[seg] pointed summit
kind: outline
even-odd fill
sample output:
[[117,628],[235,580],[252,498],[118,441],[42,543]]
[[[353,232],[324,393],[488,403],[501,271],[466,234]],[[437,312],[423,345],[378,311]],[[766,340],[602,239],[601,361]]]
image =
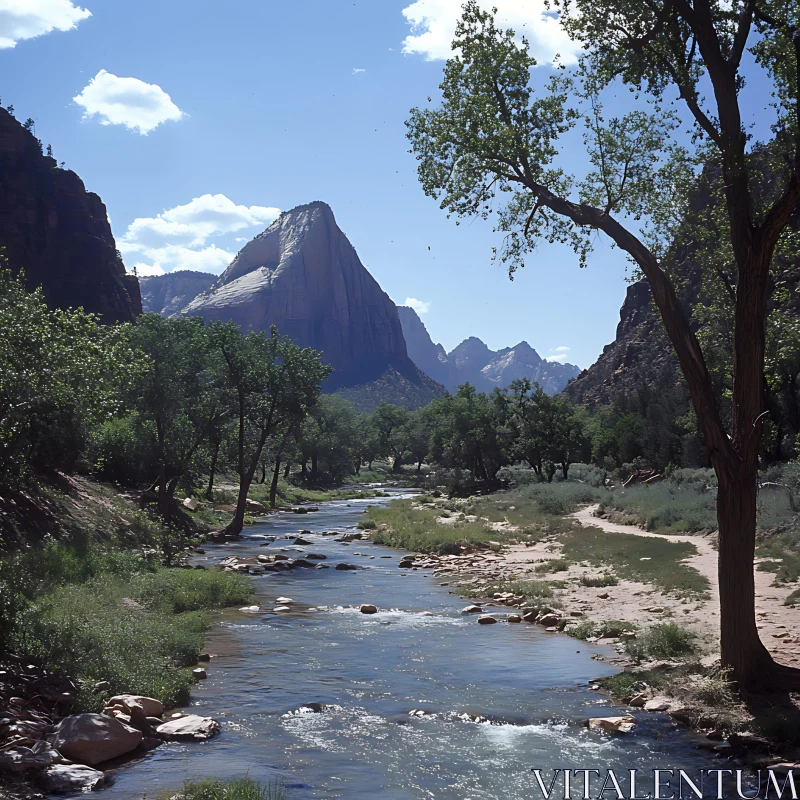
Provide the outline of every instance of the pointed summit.
[[339,227],[329,206],[318,201],[285,212],[263,232],[243,247],[212,289],[194,299],[181,313],[211,320],[232,321],[244,330],[267,330],[275,323],[280,335],[287,335],[300,346],[322,351],[324,361],[335,368],[326,385],[327,390],[366,383],[384,375],[387,369],[416,385],[426,381],[426,392],[433,386],[429,399],[442,391],[408,359],[405,341],[396,306],[361,263],[355,250]]

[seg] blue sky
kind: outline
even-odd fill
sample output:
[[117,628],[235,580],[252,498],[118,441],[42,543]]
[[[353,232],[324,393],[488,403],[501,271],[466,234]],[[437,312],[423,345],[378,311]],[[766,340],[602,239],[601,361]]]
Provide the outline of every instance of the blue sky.
[[[471,334],[497,349],[526,340],[542,354],[588,367],[613,336],[625,290],[626,263],[621,254],[601,245],[584,271],[568,248],[544,245],[512,283],[491,258],[491,247],[500,243],[488,224],[477,221],[456,226],[419,188],[403,125],[409,109],[435,94],[460,0],[230,0],[226,4],[198,0],[0,0],[0,63],[3,105],[14,104],[17,119],[34,118],[37,135],[104,200],[127,265],[153,270],[193,267],[219,272],[244,241],[264,229],[277,212],[313,200],[326,200],[366,266],[397,303],[416,297],[428,310],[421,315],[433,338],[450,349]],[[500,9],[517,28],[526,22],[536,50],[546,61],[563,42],[538,0],[499,0]],[[536,70],[545,79],[549,67]]]

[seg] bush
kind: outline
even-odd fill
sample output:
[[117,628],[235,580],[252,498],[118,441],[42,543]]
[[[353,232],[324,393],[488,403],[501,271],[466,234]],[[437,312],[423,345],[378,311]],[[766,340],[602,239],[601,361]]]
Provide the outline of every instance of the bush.
[[274,784],[267,786],[261,785],[248,778],[231,781],[224,781],[213,779],[209,779],[194,781],[187,781],[180,793],[168,792],[161,796],[160,800],[170,800],[174,797],[178,797],[182,800],[284,800],[285,792],[279,784]]
[[694,654],[696,650],[696,634],[673,623],[662,623],[652,627],[636,638],[626,641],[626,649],[630,657],[638,663],[648,659],[668,659],[679,658]]
[[606,573],[598,575],[591,575],[584,573],[580,578],[580,582],[583,586],[590,587],[595,587],[599,588],[618,585],[619,582],[617,577],[611,573]]
[[124,485],[132,485],[151,482],[158,473],[158,451],[154,426],[151,422],[143,420],[135,413],[125,417],[108,420],[97,427],[92,433],[89,444],[89,456],[100,476],[107,480]]
[[609,620],[600,622],[586,621],[571,628],[566,628],[565,631],[570,635],[581,640],[585,640],[589,638],[612,638],[619,637],[622,633],[635,631],[637,626],[633,623],[621,620]]
[[191,611],[199,611],[235,605],[242,605],[252,598],[252,583],[246,576],[214,570],[163,569],[151,574],[139,576],[133,584],[132,591],[136,601],[141,603],[150,610],[173,614],[179,614]]
[[561,558],[549,559],[535,566],[534,571],[541,574],[567,571],[570,567],[570,562]]

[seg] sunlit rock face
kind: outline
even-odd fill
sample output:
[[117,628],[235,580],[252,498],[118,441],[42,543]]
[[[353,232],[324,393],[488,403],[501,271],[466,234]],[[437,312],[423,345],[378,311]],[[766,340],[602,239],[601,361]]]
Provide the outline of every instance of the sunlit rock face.
[[200,294],[210,289],[216,281],[216,276],[210,273],[186,270],[182,270],[162,275],[139,278],[144,313],[157,313],[166,317],[176,315]]
[[4,109],[0,108],[0,243],[9,267],[15,272],[24,271],[26,285],[31,289],[41,286],[47,303],[54,308],[82,308],[99,315],[103,322],[131,321],[142,311],[137,278],[127,275],[110,227],[105,206],[97,195],[87,191],[81,179],[72,171],[59,168],[55,159],[43,154],[41,144],[36,137]]
[[269,330],[274,323],[281,335],[287,335],[300,346],[313,348],[322,352],[324,361],[335,368],[328,387],[353,385],[380,376],[389,366],[402,374],[416,375],[418,371],[407,356],[405,341],[396,306],[361,263],[355,250],[336,223],[332,210],[324,202],[313,202],[284,213],[265,231],[249,242],[238,254],[213,289],[196,298],[183,309],[182,314],[202,316],[206,320],[232,321],[245,330]]

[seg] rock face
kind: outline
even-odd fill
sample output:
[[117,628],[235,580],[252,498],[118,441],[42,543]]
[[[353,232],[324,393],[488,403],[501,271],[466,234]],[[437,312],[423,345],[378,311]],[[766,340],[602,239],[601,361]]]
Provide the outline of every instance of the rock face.
[[48,304],[58,308],[80,307],[98,314],[104,322],[132,321],[142,310],[138,283],[134,276],[127,276],[109,224],[105,206],[97,195],[86,191],[83,183],[74,172],[59,168],[55,159],[42,154],[41,143],[8,112],[0,107],[0,246],[4,247],[9,266],[15,271],[24,270],[26,285],[31,289],[41,286]]
[[526,378],[537,383],[549,394],[557,394],[565,388],[569,381],[579,375],[581,369],[571,364],[564,364],[543,360],[527,342],[520,342],[516,347],[493,351],[482,341],[474,336],[466,339],[448,354],[440,344],[434,344],[414,309],[399,306],[398,310],[406,339],[409,355],[417,366],[453,393],[460,385],[468,381],[480,391],[491,391],[494,387],[505,388],[515,379]]
[[216,276],[210,273],[187,270],[182,270],[163,275],[139,278],[142,301],[142,308],[144,313],[156,313],[168,317],[177,314],[182,310],[199,295],[210,289],[216,280]]
[[243,329],[268,330],[272,324],[299,345],[321,351],[325,361],[335,368],[327,389],[353,385],[378,378],[391,366],[403,375],[416,377],[416,370],[407,355],[405,340],[395,305],[361,263],[355,250],[337,225],[330,207],[321,202],[315,202],[282,214],[269,228],[246,245],[238,254],[212,291],[192,301],[181,313],[201,316],[205,319],[233,321]]

